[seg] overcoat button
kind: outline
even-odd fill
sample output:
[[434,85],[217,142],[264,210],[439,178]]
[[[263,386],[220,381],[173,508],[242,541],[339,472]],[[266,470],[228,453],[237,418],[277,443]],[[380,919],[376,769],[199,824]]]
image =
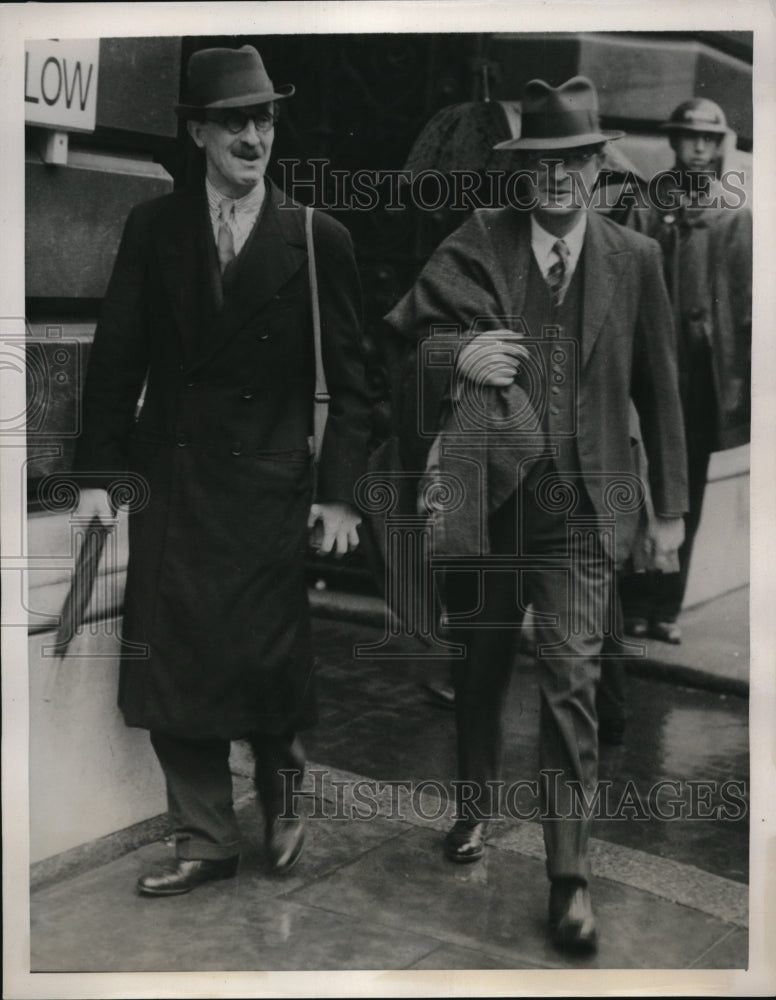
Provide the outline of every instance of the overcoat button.
[[249,386],[243,389],[241,394],[243,399],[248,400],[252,399],[254,394],[252,389]]
[[177,442],[178,447],[186,447],[188,443],[188,439],[187,436],[182,434],[178,437]]
[[238,441],[233,443],[232,450],[232,454],[236,456],[242,454],[242,443]]
[[195,386],[195,382],[193,381],[189,381],[185,383],[185,388],[189,389],[193,388]]
[[269,334],[268,333],[264,333],[260,335],[260,339],[263,340],[267,340],[269,336]]

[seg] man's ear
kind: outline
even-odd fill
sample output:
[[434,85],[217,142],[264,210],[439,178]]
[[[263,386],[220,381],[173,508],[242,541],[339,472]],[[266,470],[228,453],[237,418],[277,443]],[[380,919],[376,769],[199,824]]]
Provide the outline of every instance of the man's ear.
[[203,148],[204,144],[204,141],[201,134],[205,123],[192,119],[186,121],[186,126],[190,136],[198,148]]

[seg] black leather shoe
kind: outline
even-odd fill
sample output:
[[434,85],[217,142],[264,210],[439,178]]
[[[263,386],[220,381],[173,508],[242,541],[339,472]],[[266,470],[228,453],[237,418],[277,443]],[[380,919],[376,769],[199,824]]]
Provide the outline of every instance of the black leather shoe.
[[637,617],[625,618],[624,626],[626,634],[638,638],[645,638],[649,633],[649,623],[645,618]]
[[579,881],[572,879],[561,879],[552,882],[550,895],[549,912],[550,927],[555,945],[564,950],[579,953],[593,953],[597,948],[597,930],[588,888]]
[[423,683],[423,687],[426,692],[427,699],[430,703],[440,707],[451,709],[455,709],[455,692],[453,686],[436,681],[428,681]]
[[305,827],[303,818],[285,818],[276,815],[267,825],[265,840],[265,844],[270,866],[273,871],[279,874],[284,874],[291,870],[300,857],[303,848],[305,836]]
[[653,622],[650,629],[650,637],[666,643],[680,645],[682,640],[681,628],[677,623],[668,621],[669,622]]
[[463,819],[457,821],[445,837],[444,846],[445,855],[447,859],[456,863],[470,863],[479,860],[483,855],[488,824],[484,821],[479,822]]
[[232,878],[236,873],[239,860],[239,855],[224,859],[209,859],[191,860],[179,858],[141,877],[137,883],[137,889],[142,895],[167,896],[186,894],[199,885],[208,881]]

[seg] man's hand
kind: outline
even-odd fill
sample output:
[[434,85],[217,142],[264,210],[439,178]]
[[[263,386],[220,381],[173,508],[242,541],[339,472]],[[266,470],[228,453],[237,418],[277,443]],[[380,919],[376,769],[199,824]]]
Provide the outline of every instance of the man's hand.
[[319,555],[326,555],[332,552],[338,559],[357,548],[359,542],[357,527],[361,522],[361,518],[350,504],[343,502],[329,502],[311,505],[307,526],[312,530],[311,545]]
[[680,517],[666,518],[657,516],[650,522],[645,541],[645,547],[650,557],[653,569],[665,572],[678,572],[678,562],[677,551],[684,539],[684,519]]
[[78,504],[74,511],[72,516],[77,519],[91,522],[96,516],[104,526],[115,522],[116,516],[111,506],[106,489],[96,488],[86,488],[81,490]]
[[504,329],[480,333],[458,353],[457,370],[458,375],[480,386],[506,387],[512,384],[521,362],[529,359],[529,354],[526,348],[516,342],[523,334]]

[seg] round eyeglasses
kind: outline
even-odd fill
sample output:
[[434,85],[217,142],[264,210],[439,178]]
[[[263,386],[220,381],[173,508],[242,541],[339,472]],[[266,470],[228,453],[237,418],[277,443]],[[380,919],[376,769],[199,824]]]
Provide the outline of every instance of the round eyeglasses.
[[277,120],[277,116],[270,111],[265,110],[257,112],[251,114],[234,110],[229,110],[218,114],[212,113],[208,116],[208,121],[218,124],[232,134],[238,134],[245,129],[249,121],[252,121],[258,132],[268,132],[273,128]]

